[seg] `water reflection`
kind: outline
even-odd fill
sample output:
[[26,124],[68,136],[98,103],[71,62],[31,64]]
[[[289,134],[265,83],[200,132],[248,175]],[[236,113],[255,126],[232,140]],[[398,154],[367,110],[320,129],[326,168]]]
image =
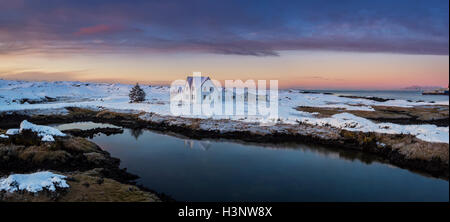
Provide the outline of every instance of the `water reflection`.
[[199,141],[197,140],[184,139],[184,143],[185,147],[190,148],[188,149],[193,149],[208,150],[211,146],[211,142],[207,140],[204,141],[202,140]]
[[104,123],[97,123],[89,121],[87,122],[79,122],[60,124],[52,124],[48,125],[56,128],[59,130],[68,130],[75,129],[88,130],[96,128],[121,128],[121,127],[110,124]]
[[[375,155],[354,150],[348,150],[336,148],[325,147],[318,145],[308,144],[310,145],[300,145],[297,143],[278,143],[274,144],[266,143],[264,144],[252,142],[247,142],[239,140],[219,139],[206,139],[202,140],[186,139],[184,136],[171,134],[173,136],[182,139],[184,142],[185,147],[191,149],[208,150],[213,144],[218,142],[233,143],[239,144],[251,147],[261,148],[262,147],[266,149],[273,150],[288,149],[297,150],[305,152],[312,152],[323,157],[328,158],[345,160],[350,161],[360,161],[366,164],[371,164],[375,162],[383,163],[387,164],[388,162],[384,159],[380,157]],[[162,134],[159,132],[150,131],[157,134]]]
[[353,151],[346,151],[315,146],[294,144],[259,144],[225,140],[195,140],[177,135],[170,135],[146,130],[138,131],[125,129],[124,133],[108,136],[102,134],[91,139],[114,156],[121,159],[121,166],[141,177],[137,182],[154,190],[165,193],[180,201],[448,201],[449,193],[448,181],[427,177],[402,169],[390,166],[375,156]]
[[137,141],[140,135],[141,136],[143,133],[143,129],[139,128],[134,128],[136,129],[131,129],[131,134]]

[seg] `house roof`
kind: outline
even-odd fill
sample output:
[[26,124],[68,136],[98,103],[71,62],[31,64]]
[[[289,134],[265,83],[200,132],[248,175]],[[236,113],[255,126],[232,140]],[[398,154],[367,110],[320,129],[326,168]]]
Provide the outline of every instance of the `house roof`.
[[188,75],[187,80],[189,87],[191,87],[194,81],[194,84],[196,84],[196,82],[200,82],[200,86],[202,86],[204,82],[211,79],[209,77],[199,76],[189,76]]

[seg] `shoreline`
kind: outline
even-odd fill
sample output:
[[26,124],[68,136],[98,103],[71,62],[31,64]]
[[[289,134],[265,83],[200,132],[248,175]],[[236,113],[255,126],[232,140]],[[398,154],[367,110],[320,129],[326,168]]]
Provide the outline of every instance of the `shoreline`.
[[267,143],[282,143],[289,142],[303,144],[314,144],[336,149],[355,150],[376,155],[396,166],[417,172],[428,174],[433,177],[441,178],[448,180],[449,176],[448,159],[448,144],[425,142],[411,135],[407,135],[357,132],[328,127],[305,124],[294,125],[290,124],[280,124],[270,127],[260,126],[256,123],[245,123],[237,121],[227,120],[195,119],[178,117],[162,116],[152,113],[139,112],[129,113],[116,112],[108,110],[96,110],[72,107],[66,107],[68,113],[44,115],[40,114],[9,112],[0,114],[2,121],[0,127],[5,128],[15,124],[25,119],[38,124],[47,124],[81,122],[89,121],[112,124],[123,127],[134,129],[138,128],[179,134],[194,139],[229,139],[262,144]]

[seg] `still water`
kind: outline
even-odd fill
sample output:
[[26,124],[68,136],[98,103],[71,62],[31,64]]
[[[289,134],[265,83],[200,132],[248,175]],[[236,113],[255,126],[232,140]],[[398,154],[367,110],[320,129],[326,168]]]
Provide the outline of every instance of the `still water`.
[[[449,183],[445,180],[428,177],[376,161],[373,156],[352,152],[347,152],[303,145],[266,146],[225,141],[191,140],[146,130],[135,130],[125,129],[124,133],[108,136],[102,134],[95,136],[92,140],[115,157],[120,158],[122,167],[126,167],[128,171],[141,177],[137,182],[149,188],[169,195],[179,201],[449,201]],[[78,123],[83,128],[93,123]],[[57,128],[69,128],[66,123]],[[77,127],[77,124],[72,124],[70,128]]]
[[390,90],[392,91],[386,90],[311,90],[309,91],[322,92],[333,93],[337,95],[363,96],[364,97],[378,97],[388,99],[410,100],[413,101],[437,102],[442,102],[449,101],[449,95],[422,95],[422,91],[418,91],[406,90],[403,91],[399,90]]

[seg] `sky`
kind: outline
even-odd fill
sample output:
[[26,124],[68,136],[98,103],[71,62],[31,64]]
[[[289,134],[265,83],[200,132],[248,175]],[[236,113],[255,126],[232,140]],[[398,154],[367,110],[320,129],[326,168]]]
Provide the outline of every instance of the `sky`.
[[113,0],[0,0],[0,78],[6,79],[87,81],[156,84],[168,84],[175,79],[182,79],[196,71],[221,81],[228,79],[278,80],[281,88],[342,89],[397,89],[414,85],[431,86],[447,86],[449,81],[449,0],[366,0],[316,1],[213,0],[168,1],[134,0],[125,1]]

